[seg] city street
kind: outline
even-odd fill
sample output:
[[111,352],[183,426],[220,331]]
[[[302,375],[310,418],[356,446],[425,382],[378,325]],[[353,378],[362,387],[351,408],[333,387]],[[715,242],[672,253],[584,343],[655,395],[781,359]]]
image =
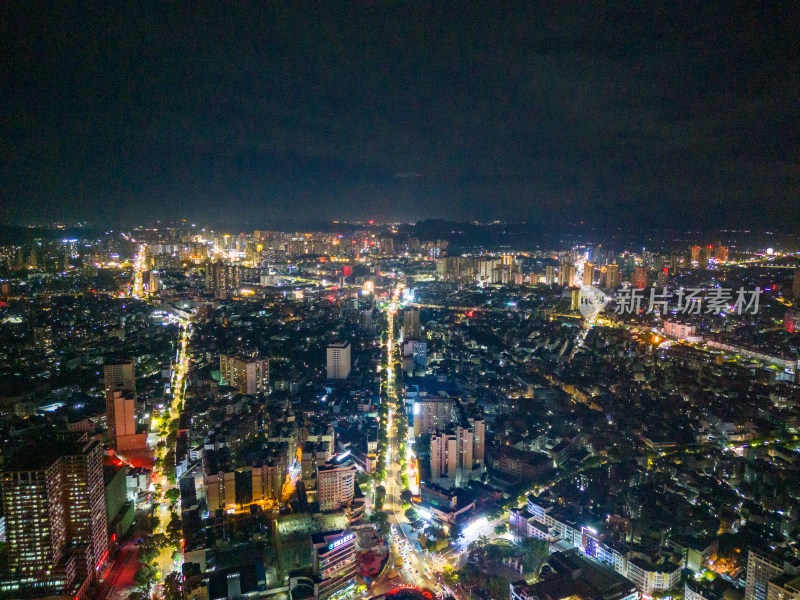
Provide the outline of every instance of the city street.
[[99,600],[124,600],[134,585],[134,577],[139,568],[138,555],[138,544],[130,543],[121,548],[111,567],[107,572],[96,597]]

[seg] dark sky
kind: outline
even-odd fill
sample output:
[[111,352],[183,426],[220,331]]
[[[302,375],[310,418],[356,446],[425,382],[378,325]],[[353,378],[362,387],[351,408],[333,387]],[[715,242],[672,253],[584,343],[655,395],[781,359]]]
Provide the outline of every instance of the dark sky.
[[561,224],[582,218],[599,225],[787,227],[800,223],[800,7],[797,2],[646,2],[633,4],[501,3],[408,3],[382,2],[291,4],[113,2],[78,8],[71,3],[4,2],[0,7],[0,221],[20,223],[75,219],[112,223],[183,217],[207,223],[285,219],[524,219]]

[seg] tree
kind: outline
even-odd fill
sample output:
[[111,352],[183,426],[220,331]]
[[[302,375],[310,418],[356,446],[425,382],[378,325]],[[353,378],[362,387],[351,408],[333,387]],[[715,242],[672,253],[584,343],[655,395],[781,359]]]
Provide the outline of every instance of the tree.
[[494,527],[494,532],[497,536],[501,536],[507,532],[508,530],[508,525],[505,523],[501,523]]
[[417,511],[413,508],[409,508],[404,513],[407,519],[411,522],[418,520],[418,515]]
[[376,511],[371,515],[370,520],[372,523],[376,524],[383,535],[388,535],[390,530],[390,526],[388,520],[388,513],[381,511]]
[[413,496],[411,491],[409,489],[405,489],[400,493],[400,498],[402,502],[410,504],[412,500]]
[[171,488],[165,492],[165,498],[171,503],[176,503],[180,498],[180,491],[176,488]]
[[142,564],[139,570],[134,574],[134,584],[139,588],[149,595],[149,591],[153,580],[153,570],[146,564]]
[[183,531],[181,518],[175,513],[171,513],[171,518],[166,528],[166,532],[167,536],[173,544],[177,545],[183,537]]
[[163,586],[164,590],[165,600],[180,600],[181,596],[181,581],[179,572],[175,571],[170,573],[165,577]]
[[383,509],[384,504],[386,495],[386,488],[382,485],[377,485],[375,492],[375,504],[374,502],[375,509],[379,511]]
[[534,538],[524,538],[520,545],[521,549],[524,553],[522,565],[525,572],[538,576],[543,565],[548,561],[550,556],[549,545],[545,540]]

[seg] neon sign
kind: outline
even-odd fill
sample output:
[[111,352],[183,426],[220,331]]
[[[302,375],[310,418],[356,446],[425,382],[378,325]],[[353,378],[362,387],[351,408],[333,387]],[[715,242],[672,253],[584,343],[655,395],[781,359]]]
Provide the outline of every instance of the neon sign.
[[328,549],[333,550],[354,539],[354,534],[351,533],[340,538],[329,544]]

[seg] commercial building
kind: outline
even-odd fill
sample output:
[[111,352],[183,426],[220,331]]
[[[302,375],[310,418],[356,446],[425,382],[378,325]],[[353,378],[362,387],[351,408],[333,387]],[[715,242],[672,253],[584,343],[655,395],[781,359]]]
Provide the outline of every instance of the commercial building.
[[351,456],[340,459],[335,459],[317,466],[317,498],[320,511],[331,511],[343,509],[348,509],[351,523],[357,520],[363,515],[365,507],[362,496],[356,481],[357,471]]
[[325,534],[319,533],[312,535],[312,564],[315,581],[316,598],[323,600],[344,592],[356,586],[356,558],[355,535],[347,530],[341,530]]
[[238,355],[221,354],[220,359],[220,378],[222,383],[235,388],[241,393],[250,395],[265,394],[269,392],[269,360]]
[[0,585],[0,590],[17,594],[28,588],[36,589],[36,595],[68,594],[80,598],[84,596],[108,554],[108,538],[103,479],[103,447],[98,441],[88,441],[84,436],[49,436],[26,444],[10,457],[2,473],[2,498],[6,518],[8,573]]
[[351,346],[349,342],[341,342],[328,345],[327,350],[327,369],[326,371],[328,380],[344,380],[349,376],[351,368]]

